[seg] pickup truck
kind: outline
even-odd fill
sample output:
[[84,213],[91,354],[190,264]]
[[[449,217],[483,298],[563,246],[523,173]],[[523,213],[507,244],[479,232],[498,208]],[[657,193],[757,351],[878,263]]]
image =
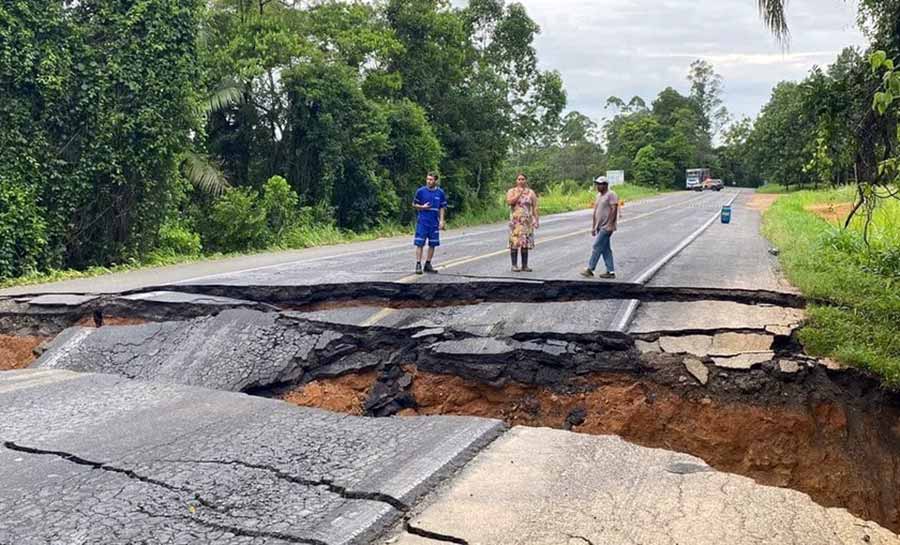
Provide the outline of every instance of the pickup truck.
[[703,182],[702,186],[702,190],[708,190],[721,191],[724,186],[722,180],[718,179],[708,179]]

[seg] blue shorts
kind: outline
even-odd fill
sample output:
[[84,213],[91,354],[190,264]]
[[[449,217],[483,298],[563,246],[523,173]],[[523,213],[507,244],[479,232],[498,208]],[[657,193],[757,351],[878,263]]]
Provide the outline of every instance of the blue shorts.
[[418,247],[424,247],[427,241],[429,247],[438,247],[440,244],[440,231],[438,225],[429,225],[417,224],[414,239],[414,245]]

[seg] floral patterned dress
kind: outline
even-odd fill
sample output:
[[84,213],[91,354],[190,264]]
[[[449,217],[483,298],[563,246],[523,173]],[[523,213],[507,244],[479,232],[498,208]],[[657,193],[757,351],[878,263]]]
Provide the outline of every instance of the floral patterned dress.
[[[509,249],[534,249],[534,210],[536,206],[537,197],[533,190],[527,189],[522,194],[513,206],[511,204],[511,210],[509,226]],[[512,197],[517,188],[509,189],[508,197]]]

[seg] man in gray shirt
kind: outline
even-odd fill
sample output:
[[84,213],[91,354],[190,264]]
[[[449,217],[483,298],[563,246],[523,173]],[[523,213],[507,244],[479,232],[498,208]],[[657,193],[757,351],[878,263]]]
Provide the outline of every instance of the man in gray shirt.
[[594,238],[592,254],[589,260],[587,268],[580,275],[587,278],[594,277],[594,271],[602,255],[607,272],[597,276],[600,278],[615,279],[614,261],[610,241],[612,235],[617,228],[618,210],[618,197],[614,192],[609,190],[609,186],[606,177],[601,176],[594,179],[594,185],[598,193],[595,201],[592,224],[592,234]]

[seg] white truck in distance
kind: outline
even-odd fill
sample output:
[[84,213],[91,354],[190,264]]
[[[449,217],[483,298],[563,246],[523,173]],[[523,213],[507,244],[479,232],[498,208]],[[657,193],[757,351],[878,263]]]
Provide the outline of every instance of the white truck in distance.
[[686,189],[699,191],[702,190],[702,185],[705,180],[711,177],[710,169],[706,168],[700,169],[688,169],[686,172]]

